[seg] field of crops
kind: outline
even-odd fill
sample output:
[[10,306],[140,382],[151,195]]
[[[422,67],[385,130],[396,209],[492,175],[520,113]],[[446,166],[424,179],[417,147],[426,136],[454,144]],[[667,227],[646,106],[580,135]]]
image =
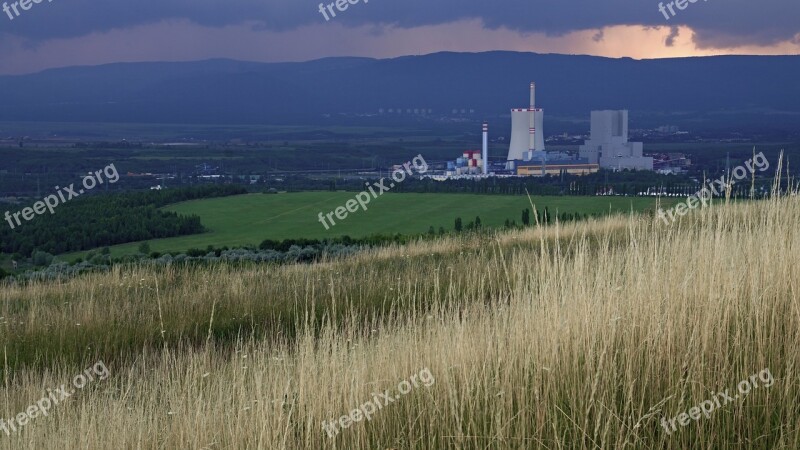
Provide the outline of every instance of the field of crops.
[[[191,248],[255,245],[266,239],[280,240],[290,238],[322,238],[348,235],[352,237],[361,237],[374,234],[413,234],[426,233],[432,225],[437,232],[440,227],[452,232],[456,217],[461,217],[465,226],[479,216],[484,227],[503,227],[506,218],[521,225],[522,210],[532,206],[526,196],[497,196],[462,194],[385,194],[369,203],[367,212],[360,211],[350,214],[344,221],[334,220],[338,223],[328,230],[319,222],[318,213],[326,214],[345,204],[357,194],[352,192],[305,192],[272,195],[258,194],[185,202],[165,208],[183,214],[200,216],[202,224],[211,231],[204,234],[152,241],[150,250],[161,252],[181,252]],[[546,206],[551,214],[561,213],[600,214],[654,209],[655,200],[647,198],[601,197],[565,197],[533,197],[533,202],[541,212]],[[114,256],[136,253],[138,246],[137,242],[111,248]]]

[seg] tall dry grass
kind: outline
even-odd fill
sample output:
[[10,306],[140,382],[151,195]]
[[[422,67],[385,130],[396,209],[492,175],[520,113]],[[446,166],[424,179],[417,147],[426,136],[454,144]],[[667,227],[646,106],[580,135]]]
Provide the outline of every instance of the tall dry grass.
[[[671,227],[639,215],[507,233],[480,242],[455,238],[378,250],[343,261],[283,267],[180,269],[135,268],[53,284],[7,288],[0,293],[3,321],[0,337],[5,353],[2,417],[13,417],[42,396],[44,388],[61,386],[95,360],[105,360],[113,376],[94,383],[11,437],[0,434],[1,448],[228,448],[301,449],[554,448],[800,448],[800,395],[797,365],[800,360],[800,229],[800,202],[791,197],[696,210]],[[371,421],[358,423],[329,439],[321,422],[337,418],[427,366],[437,381],[429,388],[418,388],[375,414]],[[768,367],[776,381],[668,435],[659,423],[662,417],[671,418]]]

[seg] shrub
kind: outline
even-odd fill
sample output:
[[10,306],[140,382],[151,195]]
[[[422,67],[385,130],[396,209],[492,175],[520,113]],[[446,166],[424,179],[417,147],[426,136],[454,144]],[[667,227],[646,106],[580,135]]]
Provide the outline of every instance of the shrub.
[[207,251],[195,248],[192,248],[186,251],[186,255],[190,257],[201,257],[206,255]]
[[150,245],[149,242],[145,241],[139,244],[138,249],[139,253],[146,255],[150,253],[151,251]]
[[46,252],[40,251],[36,250],[38,251],[34,251],[32,257],[34,265],[43,267],[48,266],[52,263],[53,255]]

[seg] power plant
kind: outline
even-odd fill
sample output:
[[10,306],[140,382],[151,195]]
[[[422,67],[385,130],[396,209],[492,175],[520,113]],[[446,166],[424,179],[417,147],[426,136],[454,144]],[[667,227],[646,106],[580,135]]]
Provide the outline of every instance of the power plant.
[[530,82],[530,107],[511,109],[512,128],[508,152],[505,164],[500,163],[493,166],[489,163],[488,146],[488,123],[482,123],[482,150],[466,150],[457,160],[447,162],[447,168],[444,174],[433,178],[446,179],[451,177],[524,176],[540,176],[568,174],[583,175],[597,172],[601,167],[616,170],[628,169],[639,170],[653,170],[653,158],[642,156],[643,143],[628,141],[628,111],[591,111],[591,138],[581,145],[577,155],[560,152],[545,152],[545,140],[543,131],[544,109],[536,107],[536,83]]

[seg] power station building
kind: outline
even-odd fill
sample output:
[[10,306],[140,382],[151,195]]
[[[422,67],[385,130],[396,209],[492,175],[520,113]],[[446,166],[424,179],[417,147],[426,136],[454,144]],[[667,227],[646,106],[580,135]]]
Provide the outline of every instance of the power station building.
[[585,159],[590,163],[598,164],[602,168],[618,170],[627,169],[653,171],[653,158],[643,156],[643,142],[628,142],[628,110],[622,110],[591,111],[591,131],[589,140],[579,147],[579,157]]

